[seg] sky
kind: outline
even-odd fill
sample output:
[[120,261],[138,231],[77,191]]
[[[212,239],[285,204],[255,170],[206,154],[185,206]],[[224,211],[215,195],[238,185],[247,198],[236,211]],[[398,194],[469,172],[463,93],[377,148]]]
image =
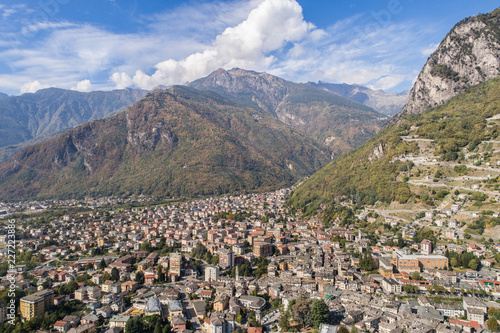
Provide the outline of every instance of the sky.
[[452,27],[463,18],[493,11],[498,5],[497,0],[354,0],[350,1],[328,0],[175,0],[1,0],[0,5],[0,91],[12,95],[31,93],[43,88],[54,87],[83,91],[120,89],[129,87],[151,89],[159,85],[185,84],[207,75],[219,68],[230,69],[235,67],[273,74],[294,82],[320,81],[334,83],[360,84],[390,92],[408,90],[429,56]]

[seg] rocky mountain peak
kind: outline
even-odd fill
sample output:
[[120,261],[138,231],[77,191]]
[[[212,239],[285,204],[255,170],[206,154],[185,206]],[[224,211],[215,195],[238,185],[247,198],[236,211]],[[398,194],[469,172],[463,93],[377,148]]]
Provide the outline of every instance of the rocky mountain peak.
[[463,93],[469,87],[499,76],[500,72],[500,8],[488,14],[483,14],[462,20],[452,29],[440,44],[436,51],[431,55],[423,68],[410,92],[408,102],[402,111],[396,116],[396,120],[407,114],[420,113],[430,108],[444,103],[454,96]]

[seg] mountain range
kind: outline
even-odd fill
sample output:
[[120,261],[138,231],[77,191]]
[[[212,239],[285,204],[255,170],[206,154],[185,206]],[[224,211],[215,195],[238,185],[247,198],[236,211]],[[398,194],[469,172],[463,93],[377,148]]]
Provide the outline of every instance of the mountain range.
[[32,93],[28,93],[18,96],[10,96],[5,95],[0,96],[0,161],[4,161],[22,148],[34,143],[42,141],[73,127],[92,120],[108,117],[122,110],[144,96],[148,91],[135,89],[129,89],[109,91],[98,91],[86,93],[54,88],[49,88]]
[[0,165],[0,198],[54,197],[67,198],[88,195],[124,195],[144,193],[154,195],[198,195],[273,188],[277,186],[287,186],[325,165],[328,159],[320,146],[300,132],[262,111],[241,106],[210,92],[203,92],[187,87],[175,86],[165,90],[154,90],[127,110],[110,118],[93,121],[79,126],[45,142],[25,148],[9,161]]
[[309,85],[331,92],[338,95],[358,102],[370,107],[379,112],[387,116],[392,116],[400,112],[407,102],[408,96],[408,90],[400,93],[387,93],[381,90],[373,90],[367,87],[359,85],[324,83],[326,82],[319,81],[318,83],[308,82]]
[[334,158],[360,145],[379,131],[387,117],[365,105],[318,88],[305,84],[293,83],[272,75],[239,69],[226,70],[220,69],[204,78],[192,82],[189,86],[202,90],[213,91],[227,98],[268,113],[281,121],[298,129],[329,148]]

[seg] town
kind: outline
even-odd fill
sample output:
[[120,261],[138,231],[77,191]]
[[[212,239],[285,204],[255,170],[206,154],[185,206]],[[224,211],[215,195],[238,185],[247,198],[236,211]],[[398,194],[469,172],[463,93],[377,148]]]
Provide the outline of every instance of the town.
[[[286,204],[287,197],[293,189],[282,189],[275,192],[162,203],[155,199],[141,198],[126,200],[111,199],[3,204],[0,210],[5,218],[16,223],[16,260],[15,273],[5,262],[1,268],[0,321],[4,332],[155,332],[204,332],[211,333],[252,332],[355,332],[364,331],[390,333],[402,332],[439,333],[479,332],[497,326],[500,319],[500,247],[498,239],[480,239],[463,233],[452,212],[419,212],[418,219],[409,223],[369,209],[354,210],[349,203],[341,203],[337,218],[325,222],[290,211]],[[18,299],[15,324],[10,324],[7,316],[9,275],[15,276]],[[7,259],[7,232],[2,232],[0,253]],[[52,215],[42,215],[52,209]],[[461,205],[451,208],[458,211]]]

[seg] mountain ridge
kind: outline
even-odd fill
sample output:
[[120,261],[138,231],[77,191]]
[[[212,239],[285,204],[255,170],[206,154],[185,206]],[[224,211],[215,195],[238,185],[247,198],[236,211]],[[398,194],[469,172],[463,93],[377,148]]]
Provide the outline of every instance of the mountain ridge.
[[181,86],[175,86],[165,90],[155,90],[126,110],[111,117],[86,123],[47,141],[23,149],[10,160],[0,165],[0,196],[1,200],[25,198],[70,197],[141,194],[160,195],[195,195],[218,194],[238,191],[261,190],[290,185],[326,164],[328,160],[320,146],[303,134],[266,113],[254,109],[242,107],[212,92],[202,92],[195,89]]
[[82,123],[93,120],[110,116],[124,109],[145,95],[147,91],[135,89],[127,89],[110,91],[80,92],[56,88],[41,89],[35,93],[28,93],[18,96],[12,96],[0,99],[0,161],[5,160],[19,150],[27,145],[44,140]]
[[346,98],[356,101],[374,109],[375,110],[387,116],[392,116],[401,111],[405,104],[408,97],[408,91],[397,93],[387,93],[382,90],[374,90],[362,85],[341,83],[343,84],[336,84],[319,81],[317,82],[319,83],[311,82],[306,83],[318,88],[323,89]]
[[332,149],[332,159],[358,146],[376,133],[381,127],[386,117],[365,105],[306,84],[293,83],[267,73],[261,73],[235,68],[230,70],[219,69],[206,77],[196,80],[188,85],[197,89],[213,91],[242,105],[249,106],[267,112],[281,121],[298,129]]

